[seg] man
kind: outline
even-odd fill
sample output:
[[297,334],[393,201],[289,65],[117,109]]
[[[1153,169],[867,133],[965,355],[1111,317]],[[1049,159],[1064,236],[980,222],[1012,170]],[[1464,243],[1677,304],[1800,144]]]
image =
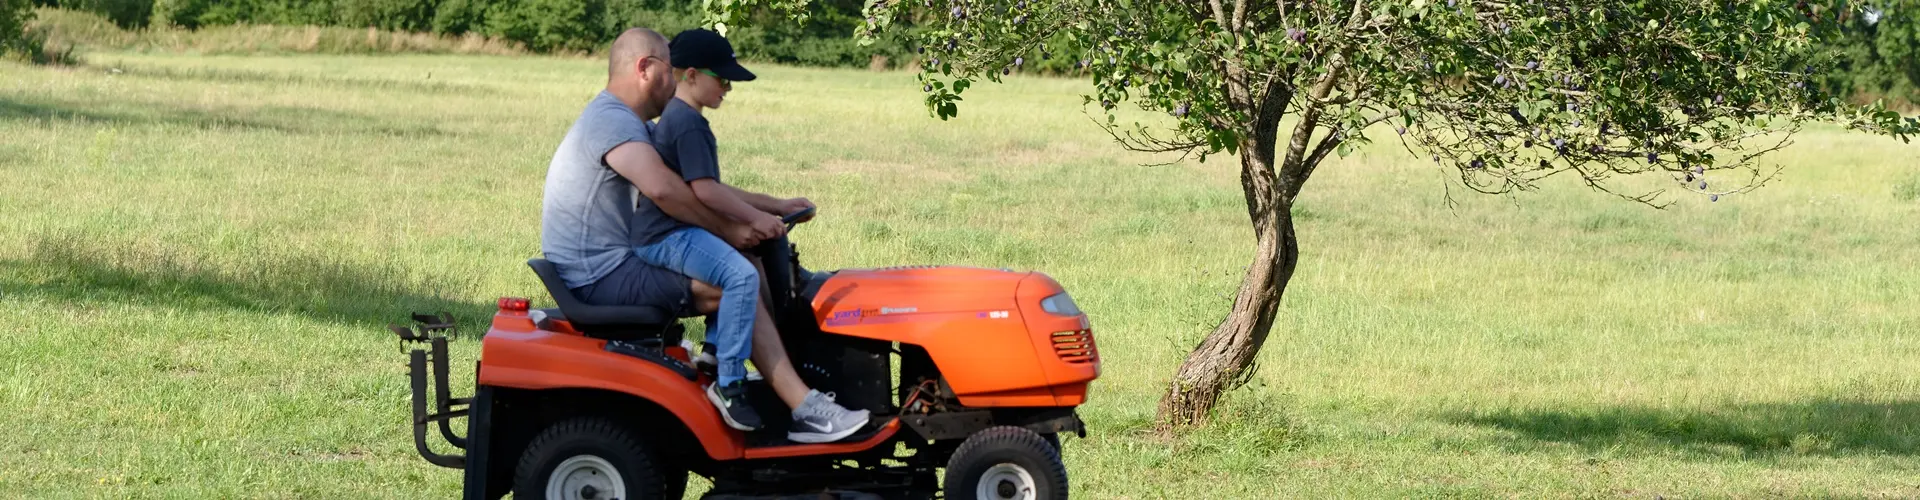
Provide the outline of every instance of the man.
[[[652,146],[646,120],[657,117],[675,91],[666,39],[652,30],[637,28],[622,33],[611,46],[607,87],[588,104],[556,151],[547,175],[542,208],[542,251],[555,266],[566,285],[582,301],[597,304],[645,304],[671,306],[675,315],[690,315],[685,306],[690,295],[705,306],[720,299],[719,289],[637,261],[628,232],[635,208],[634,187],[668,216],[702,227],[739,249],[759,243],[752,227],[712,212],[695,197],[687,183],[666,167]],[[819,442],[838,440],[857,431],[866,419],[865,412],[849,412],[826,398],[814,398],[794,370],[762,305],[754,318],[752,359],[794,413],[796,431],[805,430],[808,434],[788,436],[796,441]],[[759,420],[742,398],[715,398],[710,397],[729,421]]]

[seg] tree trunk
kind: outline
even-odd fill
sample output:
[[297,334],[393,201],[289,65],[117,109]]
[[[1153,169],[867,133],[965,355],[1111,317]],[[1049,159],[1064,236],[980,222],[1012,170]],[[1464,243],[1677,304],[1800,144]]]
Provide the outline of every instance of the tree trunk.
[[1273,325],[1281,297],[1295,269],[1299,254],[1290,212],[1292,199],[1281,197],[1273,171],[1273,144],[1269,141],[1264,148],[1242,148],[1242,179],[1257,242],[1256,253],[1239,288],[1233,308],[1224,321],[1215,328],[1183,362],[1158,407],[1158,429],[1164,432],[1174,427],[1203,423],[1223,392],[1236,386],[1247,372]]

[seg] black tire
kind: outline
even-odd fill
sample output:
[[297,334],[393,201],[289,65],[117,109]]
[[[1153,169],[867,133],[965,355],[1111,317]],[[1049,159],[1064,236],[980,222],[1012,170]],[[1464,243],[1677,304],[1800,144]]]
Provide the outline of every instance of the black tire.
[[[1021,427],[998,426],[976,433],[963,442],[948,461],[944,483],[945,499],[954,500],[1013,498],[1027,498],[1022,494],[1022,483],[1031,488],[1034,500],[1063,500],[1069,497],[1067,473],[1057,447],[1040,434]],[[990,495],[983,497],[979,495],[983,481],[987,481]]]
[[[666,498],[667,488],[649,450],[627,429],[603,418],[575,418],[552,425],[538,434],[527,447],[517,467],[513,496],[522,500],[562,500],[547,495],[556,468],[574,458],[590,462],[595,459],[617,473],[627,493],[621,500]],[[604,492],[598,498],[608,498]],[[685,476],[681,476],[682,490]]]
[[663,498],[670,500],[683,499],[686,493],[690,471],[680,467],[667,467],[659,473],[663,483]]

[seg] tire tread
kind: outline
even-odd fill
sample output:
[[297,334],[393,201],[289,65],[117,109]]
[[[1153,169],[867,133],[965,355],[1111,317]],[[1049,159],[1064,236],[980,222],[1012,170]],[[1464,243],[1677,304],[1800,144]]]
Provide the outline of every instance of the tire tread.
[[1039,469],[1028,471],[1036,475],[1035,480],[1042,485],[1058,485],[1041,496],[1042,500],[1064,500],[1068,498],[1068,480],[1066,470],[1058,448],[1043,436],[1026,428],[1011,426],[995,426],[979,432],[968,438],[955,450],[948,462],[944,488],[948,499],[955,500],[970,498],[974,478],[971,473],[962,470],[975,464],[968,463],[989,454],[1011,452],[1029,457],[1036,457],[1040,460]]
[[[554,452],[548,448],[564,445],[580,436],[590,436],[605,446],[618,450],[625,450],[630,456],[618,458],[630,461],[635,477],[627,480],[628,485],[638,485],[645,491],[631,492],[636,499],[663,498],[666,490],[650,450],[625,427],[601,417],[578,417],[555,424],[542,431],[527,445],[516,469],[514,485],[514,498],[531,500],[545,498],[545,478],[535,477],[552,472],[540,470]],[[630,472],[622,470],[623,477]]]

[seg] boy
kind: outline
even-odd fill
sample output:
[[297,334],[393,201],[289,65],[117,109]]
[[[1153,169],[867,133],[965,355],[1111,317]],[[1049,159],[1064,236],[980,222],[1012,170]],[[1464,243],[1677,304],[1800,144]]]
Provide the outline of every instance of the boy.
[[[712,31],[697,29],[681,32],[669,44],[676,85],[675,98],[667,103],[652,134],[653,143],[668,167],[684,177],[701,203],[716,213],[750,224],[758,240],[783,237],[786,229],[779,216],[814,206],[804,198],[782,199],[735,189],[720,182],[714,137],[701,110],[719,107],[733,81],[750,81],[756,77],[738,64],[728,40]],[[707,340],[717,348],[717,381],[706,393],[727,419],[729,425],[742,430],[757,428],[757,417],[745,402],[744,362],[751,354],[752,326],[760,292],[760,275],[746,257],[709,232],[668,216],[644,197],[637,203],[632,234],[636,253],[642,260],[720,286],[724,292]],[[814,391],[795,380],[773,380],[774,390],[792,410],[793,422],[788,439],[805,443],[831,442],[846,437],[866,424],[869,412],[848,410],[836,404],[831,396]]]

